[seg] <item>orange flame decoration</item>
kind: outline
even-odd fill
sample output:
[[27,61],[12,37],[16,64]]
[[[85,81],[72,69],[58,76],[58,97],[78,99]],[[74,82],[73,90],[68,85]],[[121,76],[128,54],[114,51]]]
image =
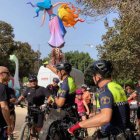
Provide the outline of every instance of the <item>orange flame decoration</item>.
[[61,5],[58,9],[58,15],[62,21],[65,27],[74,27],[74,25],[78,22],[83,22],[86,21],[80,18],[79,17],[80,9],[76,8],[75,6],[71,4],[71,5],[68,4],[65,4]]

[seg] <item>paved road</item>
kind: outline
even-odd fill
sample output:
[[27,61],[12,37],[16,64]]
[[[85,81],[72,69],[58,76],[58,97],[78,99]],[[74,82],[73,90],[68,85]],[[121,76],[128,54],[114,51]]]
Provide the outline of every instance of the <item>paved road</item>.
[[24,124],[26,113],[27,115],[27,109],[26,108],[16,107],[16,124],[15,129],[14,133],[15,131],[14,135],[17,140],[20,132],[20,130],[21,129],[23,122]]
[[[26,108],[16,107],[16,124],[15,129],[14,133],[15,131],[14,136],[16,139],[17,140],[18,140],[18,138],[20,131],[21,128],[23,123],[24,123],[26,114],[27,114],[27,109]],[[96,129],[91,128],[93,129],[88,129],[88,134],[91,136],[95,130]],[[86,139],[84,140],[93,140],[90,138]]]

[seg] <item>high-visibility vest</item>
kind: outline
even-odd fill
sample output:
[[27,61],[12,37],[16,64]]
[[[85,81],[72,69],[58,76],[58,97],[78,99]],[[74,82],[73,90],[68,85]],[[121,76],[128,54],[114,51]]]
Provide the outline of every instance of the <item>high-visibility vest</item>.
[[107,85],[108,88],[113,96],[114,100],[114,104],[120,105],[119,104],[127,103],[127,99],[124,89],[118,84],[114,82],[109,82]]
[[69,93],[70,94],[74,93],[76,89],[76,85],[74,80],[70,75],[68,78]]

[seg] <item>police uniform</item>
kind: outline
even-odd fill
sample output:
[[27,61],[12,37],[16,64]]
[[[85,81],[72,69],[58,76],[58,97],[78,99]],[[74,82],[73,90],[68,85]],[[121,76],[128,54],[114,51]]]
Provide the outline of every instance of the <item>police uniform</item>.
[[60,89],[58,90],[57,97],[65,98],[66,99],[65,103],[62,108],[65,108],[69,106],[70,107],[73,103],[74,105],[75,94],[76,86],[74,81],[72,77],[68,77],[65,79],[64,80],[60,85]]
[[[48,134],[51,124],[57,120],[60,120],[64,118],[66,114],[66,111],[65,110],[69,108],[74,104],[75,94],[76,86],[73,78],[69,76],[70,77],[65,78],[61,84],[60,82],[60,87],[57,94],[57,97],[65,98],[65,102],[63,106],[60,108],[61,107],[57,107],[57,109],[51,109],[51,110],[48,116],[46,121],[45,121],[41,132],[40,133],[40,137],[38,137],[42,140],[46,140],[46,138]],[[73,111],[69,110],[69,114],[71,114],[71,112]],[[73,116],[73,113],[72,114]]]
[[129,124],[130,117],[129,119],[130,112],[128,103],[126,95],[122,87],[116,83],[114,82],[109,82],[109,83],[104,86],[104,87],[100,89],[99,99],[100,107],[101,110],[107,108],[113,109],[112,110],[112,117],[110,123],[107,124],[101,127],[101,131],[104,136],[109,135],[111,132],[114,135],[116,135],[123,131],[128,127],[129,127],[130,122]]

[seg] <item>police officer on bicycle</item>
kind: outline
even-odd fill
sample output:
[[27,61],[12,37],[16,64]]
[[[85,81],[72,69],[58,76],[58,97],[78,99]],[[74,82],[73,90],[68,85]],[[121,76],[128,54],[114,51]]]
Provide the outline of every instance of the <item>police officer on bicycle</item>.
[[[129,122],[129,107],[125,93],[122,87],[118,84],[112,81],[111,75],[113,70],[111,62],[104,60],[98,60],[100,61],[96,61],[91,65],[91,69],[93,76],[94,83],[98,86],[100,90],[99,97],[100,109],[101,109],[100,113],[84,121],[78,123],[68,129],[68,132],[72,134],[74,134],[75,130],[79,129],[80,128],[101,127],[101,129],[98,133],[98,139],[106,139],[106,140],[110,139],[111,135],[115,137],[116,138],[119,134],[124,132],[126,128],[128,128],[130,123]],[[122,137],[124,136],[123,134]]]
[[47,136],[49,129],[52,123],[57,120],[61,120],[64,116],[65,118],[65,113],[66,109],[70,108],[74,103],[75,95],[76,85],[73,78],[70,75],[70,71],[71,73],[72,68],[71,64],[70,64],[66,62],[58,64],[54,67],[49,66],[50,69],[58,75],[60,80],[61,80],[60,87],[58,91],[57,96],[56,95],[52,97],[54,101],[54,103],[57,107],[57,109],[52,109],[51,112],[50,112],[45,124],[44,125],[41,133],[40,134],[40,138],[41,140],[45,140]]
[[[30,106],[36,105],[37,108],[39,108],[43,103],[44,105],[45,97],[48,97],[49,95],[49,94],[46,89],[46,88],[40,86],[39,87],[37,83],[37,79],[36,75],[30,75],[28,79],[29,81],[29,86],[23,94],[24,95],[22,95],[18,98],[18,102],[17,102],[18,104],[21,100],[26,99],[28,104],[28,110],[30,110]],[[44,113],[38,113],[40,114],[36,114],[34,117],[34,119],[37,129],[37,131],[40,131],[41,127],[42,129],[44,117]]]

